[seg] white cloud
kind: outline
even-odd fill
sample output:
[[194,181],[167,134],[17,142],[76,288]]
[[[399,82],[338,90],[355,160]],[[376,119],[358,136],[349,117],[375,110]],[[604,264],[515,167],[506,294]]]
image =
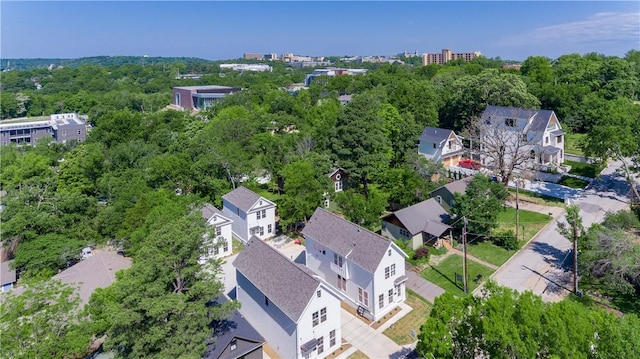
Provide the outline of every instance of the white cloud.
[[584,20],[577,21],[536,28],[529,32],[509,36],[499,42],[501,46],[515,46],[520,45],[527,46],[554,43],[556,44],[579,44],[611,42],[630,42],[640,43],[640,12],[629,13],[603,12],[595,14]]

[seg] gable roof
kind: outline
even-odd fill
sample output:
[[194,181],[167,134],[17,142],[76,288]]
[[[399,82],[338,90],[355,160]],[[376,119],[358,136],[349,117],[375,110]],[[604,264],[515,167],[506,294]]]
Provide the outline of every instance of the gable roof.
[[[551,118],[554,114],[553,110],[531,109],[527,109],[511,107],[488,105],[480,118],[484,121],[497,117],[504,118],[524,119],[531,120],[529,131],[544,132]],[[520,125],[519,130],[524,130]]]
[[14,283],[16,282],[17,278],[15,269],[10,269],[10,265],[12,261],[3,261],[5,262],[1,262],[0,269],[1,285],[3,286],[7,284]]
[[223,212],[218,209],[212,205],[207,203],[200,210],[204,219],[208,221],[212,218],[214,214],[227,218],[223,213]]
[[302,232],[305,236],[309,236],[319,243],[331,249],[340,255],[352,261],[370,273],[374,273],[387,250],[391,245],[396,246],[390,240],[335,215],[321,208],[317,208],[311,218],[305,226]]
[[466,193],[466,189],[468,185],[474,177],[473,176],[469,176],[459,180],[449,183],[444,186],[443,187],[447,189],[451,194],[458,193],[464,194]]
[[409,232],[413,235],[423,232],[439,237],[450,227],[444,223],[450,218],[448,214],[442,206],[434,199],[430,199],[400,210],[393,213]]
[[254,192],[250,190],[243,186],[239,186],[234,190],[222,196],[223,199],[229,202],[241,210],[247,212],[261,199],[269,203],[273,204],[272,202],[265,199]]
[[440,143],[448,139],[453,132],[453,130],[431,127],[425,127],[419,139],[421,141],[433,143]]
[[292,262],[278,251],[253,235],[247,244],[240,253],[233,263],[237,270],[256,286],[268,299],[285,313],[294,323],[298,321],[320,284],[319,280],[312,276],[312,272],[305,267]]
[[[235,310],[230,318],[215,323],[213,337],[215,337],[215,343],[209,344],[203,358],[206,359],[218,359],[234,338],[237,338],[252,343],[252,345],[237,347],[242,350],[233,351],[234,357],[238,358],[243,356],[262,346],[265,342],[264,338],[259,334],[239,312]],[[223,297],[216,301],[223,304],[227,299]]]

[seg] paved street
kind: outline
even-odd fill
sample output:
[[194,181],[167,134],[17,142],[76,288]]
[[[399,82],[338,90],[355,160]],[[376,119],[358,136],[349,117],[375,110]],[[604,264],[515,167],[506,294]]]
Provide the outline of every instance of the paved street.
[[[564,211],[553,219],[531,242],[515,255],[493,274],[492,278],[498,283],[520,291],[531,290],[547,301],[557,301],[562,299],[573,289],[573,267],[572,244],[557,231],[557,220],[564,221]],[[618,171],[620,164],[613,161],[602,173],[586,190],[568,194],[569,200],[580,207],[580,214],[583,220],[583,225],[588,228],[592,223],[601,222],[607,212],[615,212],[629,207],[629,187],[624,178]],[[541,209],[542,214],[546,210]]]

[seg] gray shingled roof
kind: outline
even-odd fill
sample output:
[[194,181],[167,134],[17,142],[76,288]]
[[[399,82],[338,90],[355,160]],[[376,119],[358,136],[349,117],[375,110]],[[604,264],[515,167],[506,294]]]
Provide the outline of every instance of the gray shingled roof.
[[306,225],[302,232],[305,236],[309,236],[319,243],[329,248],[358,265],[370,273],[374,273],[378,266],[380,261],[385,254],[392,242],[388,239],[337,216],[321,208],[317,208],[313,215]]
[[459,193],[463,194],[466,193],[466,188],[473,178],[473,176],[469,176],[459,180],[446,184],[448,185],[443,186],[448,189],[449,192],[453,194],[455,193]]
[[400,210],[393,213],[398,219],[412,235],[422,232],[425,232],[438,237],[450,227],[444,223],[449,219],[449,215],[445,210],[435,199],[432,198],[427,200],[406,208]]
[[223,212],[218,209],[212,205],[207,203],[201,208],[201,212],[203,216],[204,219],[208,221],[211,217],[215,214],[222,216],[224,216]]
[[[202,358],[207,359],[217,359],[234,338],[239,338],[255,344],[248,346],[243,346],[241,352],[233,352],[237,357],[241,357],[256,349],[265,343],[264,339],[248,322],[236,309],[231,317],[225,320],[215,323],[214,330],[215,343],[208,345],[207,350]],[[227,300],[223,297],[216,301],[223,304]]]
[[261,197],[259,195],[243,186],[241,186],[221,197],[234,205],[241,210],[245,212],[249,211]]
[[285,313],[293,322],[298,322],[309,301],[315,294],[320,283],[318,279],[314,278],[309,270],[291,261],[274,248],[253,235],[233,263],[236,269],[255,285],[268,299]]
[[3,285],[16,282],[17,276],[16,278],[16,273],[15,269],[10,269],[10,265],[12,261],[6,261],[2,262],[0,267],[1,281],[1,285]]
[[425,127],[420,137],[420,141],[435,143],[439,143],[449,138],[450,134],[454,131],[447,129],[438,128],[430,127]]
[[528,119],[533,118],[529,131],[542,132],[545,130],[553,113],[551,110],[533,109],[526,109],[510,107],[488,105],[481,117],[483,121],[488,119],[491,117],[502,117],[522,119]]

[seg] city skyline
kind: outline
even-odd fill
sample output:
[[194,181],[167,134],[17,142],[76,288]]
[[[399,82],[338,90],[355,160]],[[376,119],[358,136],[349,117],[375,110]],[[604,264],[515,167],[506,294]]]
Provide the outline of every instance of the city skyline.
[[40,1],[2,1],[0,5],[1,23],[0,58],[74,58],[96,56],[131,56],[196,57],[211,60],[238,59],[245,53],[292,53],[311,56],[395,55],[403,52],[438,53],[444,48],[459,52],[480,52],[485,56],[513,60],[523,60],[529,56],[543,56],[554,58],[566,54],[595,52],[610,56],[622,56],[631,49],[640,49],[640,3],[633,1],[609,2],[548,1],[532,2],[438,1],[404,2],[376,1],[372,2],[248,1],[229,2],[223,1],[138,1],[72,1],[68,2]]

